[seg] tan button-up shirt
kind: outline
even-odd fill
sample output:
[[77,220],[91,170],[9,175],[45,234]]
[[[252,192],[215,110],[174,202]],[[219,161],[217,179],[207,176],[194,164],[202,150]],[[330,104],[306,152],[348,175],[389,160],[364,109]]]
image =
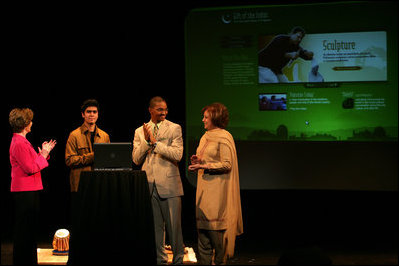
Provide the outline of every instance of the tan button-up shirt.
[[[92,149],[91,136],[88,128],[83,124],[83,125],[71,132],[67,141],[65,153],[65,161],[67,166],[70,167],[70,184],[72,192],[77,192],[80,178],[80,173],[83,171],[91,171],[93,166],[94,158],[94,153]],[[108,134],[96,126],[94,141],[94,143],[109,143],[110,139]]]

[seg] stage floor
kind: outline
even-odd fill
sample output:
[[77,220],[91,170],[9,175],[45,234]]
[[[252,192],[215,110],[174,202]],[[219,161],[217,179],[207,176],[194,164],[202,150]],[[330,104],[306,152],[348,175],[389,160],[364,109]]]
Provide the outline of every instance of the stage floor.
[[[66,265],[68,261],[68,256],[53,255],[53,249],[51,248],[39,248],[37,249],[38,255],[38,264],[41,265]],[[195,253],[192,248],[186,247],[185,252],[185,257],[184,255],[183,263],[187,265],[192,265],[197,263],[195,262],[197,262]],[[173,253],[169,250],[167,250],[168,258],[168,263],[171,263],[173,258]]]
[[[353,249],[332,247],[330,248],[324,247],[323,250],[329,257],[332,261],[332,265],[398,265],[398,254],[397,250],[390,250],[382,248],[381,250]],[[235,257],[227,262],[230,265],[277,265],[279,258],[283,252],[282,250],[265,250],[261,248],[246,248],[237,246]],[[12,243],[8,242],[1,243],[1,265],[12,265]],[[51,244],[43,243],[39,243],[38,247],[41,249],[42,254],[53,251],[52,250]],[[57,265],[55,264],[64,265],[67,257],[53,256],[59,258],[52,258],[58,260],[47,264]],[[186,265],[191,265],[196,264],[186,259],[184,263]],[[192,246],[196,250],[196,244],[186,243],[187,246]],[[47,263],[43,260],[41,264],[45,265]]]

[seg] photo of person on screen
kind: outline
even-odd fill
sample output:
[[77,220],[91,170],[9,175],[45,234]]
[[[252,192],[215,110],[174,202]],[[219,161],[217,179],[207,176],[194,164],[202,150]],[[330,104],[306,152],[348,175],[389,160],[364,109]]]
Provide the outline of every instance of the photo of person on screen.
[[301,27],[297,26],[292,29],[290,34],[281,34],[276,36],[263,48],[258,53],[258,61],[259,83],[285,83],[289,82],[288,78],[283,73],[283,68],[286,66],[290,66],[295,59],[300,58],[307,60],[313,60],[313,52],[303,49],[300,44],[305,35],[305,30]]
[[260,94],[259,97],[259,110],[262,111],[271,111],[269,110],[286,111],[287,109],[287,98],[286,94],[282,94],[279,93],[275,94]]

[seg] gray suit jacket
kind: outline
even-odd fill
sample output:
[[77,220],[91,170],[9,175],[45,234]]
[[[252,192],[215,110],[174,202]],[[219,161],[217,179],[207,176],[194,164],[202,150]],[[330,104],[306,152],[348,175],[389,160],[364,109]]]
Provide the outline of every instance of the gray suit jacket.
[[181,160],[183,153],[183,143],[181,126],[168,120],[164,120],[159,129],[157,136],[157,146],[153,151],[144,138],[143,126],[136,128],[133,143],[133,150],[132,154],[133,162],[137,165],[142,165],[142,169],[146,172],[150,190],[152,192],[154,180],[159,194],[163,198],[168,198],[183,195],[183,189],[178,166],[178,162]]

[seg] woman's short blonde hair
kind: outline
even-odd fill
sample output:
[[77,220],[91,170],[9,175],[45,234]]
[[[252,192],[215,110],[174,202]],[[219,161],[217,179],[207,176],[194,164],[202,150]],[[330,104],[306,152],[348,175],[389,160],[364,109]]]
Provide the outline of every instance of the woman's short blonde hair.
[[32,110],[28,108],[16,108],[12,109],[9,115],[9,122],[13,132],[16,133],[20,133],[22,132],[24,128],[28,126],[32,120],[34,115]]
[[213,103],[211,104],[206,106],[202,109],[202,113],[203,115],[205,111],[208,111],[208,113],[214,126],[224,129],[227,127],[229,120],[229,115],[227,107],[221,103]]

